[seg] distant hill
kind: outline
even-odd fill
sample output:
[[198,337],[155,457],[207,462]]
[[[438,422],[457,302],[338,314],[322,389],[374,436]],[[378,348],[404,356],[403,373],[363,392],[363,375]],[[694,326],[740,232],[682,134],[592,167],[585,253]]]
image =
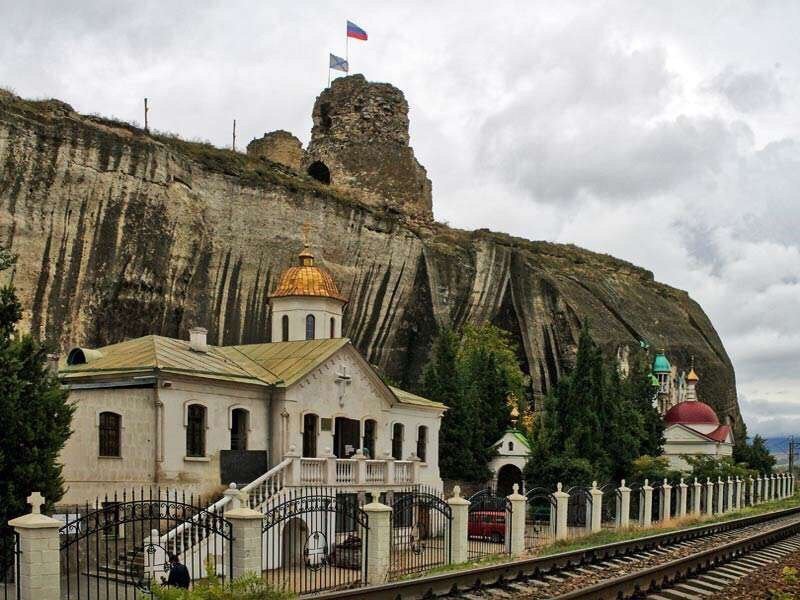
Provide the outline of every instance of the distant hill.
[[788,463],[788,459],[789,437],[781,437],[765,438],[766,445],[769,451],[776,457],[778,465]]

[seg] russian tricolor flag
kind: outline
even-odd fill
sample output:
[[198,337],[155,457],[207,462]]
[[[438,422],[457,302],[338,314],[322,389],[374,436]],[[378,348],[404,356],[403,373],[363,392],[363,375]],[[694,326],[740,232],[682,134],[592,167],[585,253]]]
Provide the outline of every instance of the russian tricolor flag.
[[348,20],[347,23],[347,37],[354,38],[359,40],[366,41],[368,38],[366,31],[365,31],[355,24]]

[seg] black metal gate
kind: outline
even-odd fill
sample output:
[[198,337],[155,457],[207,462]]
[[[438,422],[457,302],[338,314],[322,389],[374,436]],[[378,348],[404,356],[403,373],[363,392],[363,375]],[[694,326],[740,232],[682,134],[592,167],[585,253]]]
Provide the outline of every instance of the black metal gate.
[[526,550],[531,550],[544,545],[555,538],[556,516],[556,500],[552,493],[544,487],[535,487],[525,493],[526,501],[525,546]]
[[592,507],[592,495],[586,487],[580,486],[575,486],[566,491],[569,494],[567,516],[567,528],[569,537],[579,537],[586,535],[590,532],[590,522]]
[[276,495],[265,507],[262,528],[262,537],[264,557],[264,578],[273,586],[303,595],[324,590],[356,587],[366,583],[366,557],[368,550],[369,528],[368,515],[359,505],[358,495],[347,493],[338,494],[329,490],[287,490]]
[[470,503],[468,517],[468,558],[472,559],[499,554],[510,553],[512,516],[511,503],[507,497],[499,496],[493,489],[486,489],[478,492],[469,498]]
[[407,574],[426,571],[432,568],[451,563],[452,523],[452,509],[441,497],[429,491],[414,490],[406,492],[395,492],[392,504],[390,556],[390,579]]
[[231,549],[232,525],[222,515],[207,511],[205,502],[181,494],[150,490],[96,501],[95,506],[77,506],[65,516],[65,524],[60,528],[61,576],[62,598],[84,600],[134,599],[151,596],[151,584],[167,579],[170,571],[169,556],[175,554],[187,568],[192,579],[197,580],[209,576],[227,579],[232,571],[233,558]]
[[601,527],[607,529],[619,527],[622,494],[615,483],[610,482],[599,488],[603,494],[601,500]]
[[2,587],[2,600],[18,600],[20,596],[19,569],[19,559],[20,553],[18,533],[9,528],[0,532],[0,584]]

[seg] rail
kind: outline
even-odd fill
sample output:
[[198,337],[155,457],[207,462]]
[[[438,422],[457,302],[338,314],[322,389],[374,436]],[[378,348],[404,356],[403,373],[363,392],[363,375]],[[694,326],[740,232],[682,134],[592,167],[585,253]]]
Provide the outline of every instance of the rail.
[[[409,580],[369,586],[355,589],[327,592],[314,597],[319,600],[411,600],[449,595],[455,591],[474,590],[499,583],[520,580],[539,574],[553,572],[577,566],[601,561],[639,551],[644,551],[664,545],[700,538],[765,522],[800,513],[800,506],[782,510],[660,534],[541,557],[513,560],[502,564],[473,568]],[[800,522],[785,527],[797,526],[800,532]]]

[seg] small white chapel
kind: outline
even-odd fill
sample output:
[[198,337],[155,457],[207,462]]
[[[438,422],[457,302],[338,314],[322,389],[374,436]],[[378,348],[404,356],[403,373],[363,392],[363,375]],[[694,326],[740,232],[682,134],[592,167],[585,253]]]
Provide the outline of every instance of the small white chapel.
[[341,337],[343,313],[346,303],[329,271],[316,263],[311,251],[304,249],[295,265],[283,272],[270,299],[272,331],[270,343],[225,346],[208,345],[205,328],[191,328],[188,340],[151,335],[99,348],[73,348],[59,366],[59,376],[76,408],[73,420],[74,432],[60,455],[67,492],[62,504],[83,503],[134,487],[161,487],[214,497],[232,482],[245,485],[270,470],[286,486],[333,486],[372,497],[419,482],[441,490],[438,462],[438,436],[444,405],[387,385],[347,338]]

